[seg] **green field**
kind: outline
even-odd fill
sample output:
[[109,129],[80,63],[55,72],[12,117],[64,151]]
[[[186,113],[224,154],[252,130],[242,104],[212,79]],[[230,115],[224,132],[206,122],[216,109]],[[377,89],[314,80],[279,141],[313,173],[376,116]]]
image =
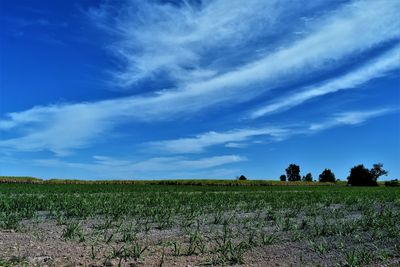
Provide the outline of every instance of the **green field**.
[[138,184],[35,184],[5,183],[0,185],[0,265],[42,265],[59,266],[65,263],[73,265],[94,266],[112,265],[117,266],[185,266],[210,265],[214,266],[244,264],[248,266],[290,265],[299,266],[353,266],[382,265],[395,266],[400,263],[400,189],[387,187],[307,186],[296,185],[254,186],[192,185]]

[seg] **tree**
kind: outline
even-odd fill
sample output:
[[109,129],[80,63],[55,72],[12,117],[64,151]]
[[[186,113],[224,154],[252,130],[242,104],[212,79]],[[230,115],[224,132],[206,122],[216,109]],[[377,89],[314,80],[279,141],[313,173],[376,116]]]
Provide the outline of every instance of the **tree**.
[[348,179],[348,184],[349,184],[353,186],[377,186],[377,179],[382,175],[386,175],[388,171],[382,170],[383,164],[374,164],[372,169],[370,170],[366,169],[363,164],[359,164],[361,165],[354,166],[350,171],[350,175],[346,178]]
[[280,177],[280,181],[286,181],[287,180],[286,175],[282,174]]
[[243,175],[241,175],[241,176],[236,179],[238,180],[247,180],[247,178]]
[[324,170],[319,176],[319,182],[330,182],[335,183],[336,181],[336,179],[334,173],[329,169],[324,169]]
[[286,170],[286,174],[288,181],[299,181],[301,180],[300,171],[300,167],[298,165],[294,164],[290,164]]
[[313,180],[312,174],[311,173],[307,173],[306,176],[303,176],[303,181],[308,182],[312,182]]
[[370,171],[371,174],[375,182],[377,182],[377,179],[381,176],[389,174],[387,173],[389,172],[383,169],[383,164],[381,163],[376,163],[378,164],[373,164],[373,168]]
[[353,186],[373,186],[378,185],[374,181],[373,175],[371,173],[367,168],[365,168],[363,164],[362,164],[355,166],[350,170],[350,174],[347,179],[348,179],[348,184],[352,185]]

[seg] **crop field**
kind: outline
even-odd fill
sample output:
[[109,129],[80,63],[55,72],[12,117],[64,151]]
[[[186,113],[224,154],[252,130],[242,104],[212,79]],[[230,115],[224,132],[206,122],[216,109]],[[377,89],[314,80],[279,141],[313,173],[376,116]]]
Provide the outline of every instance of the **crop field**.
[[385,187],[305,186],[231,186],[132,184],[17,184],[0,184],[0,266],[199,266],[243,265],[250,266],[398,266],[400,262],[400,189]]

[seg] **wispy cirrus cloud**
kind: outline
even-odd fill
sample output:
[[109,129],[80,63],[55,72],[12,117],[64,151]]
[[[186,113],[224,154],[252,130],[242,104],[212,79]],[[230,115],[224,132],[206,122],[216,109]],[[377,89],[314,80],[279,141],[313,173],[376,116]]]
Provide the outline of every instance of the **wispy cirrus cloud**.
[[358,125],[363,123],[373,118],[397,111],[399,109],[389,108],[381,108],[383,109],[378,109],[363,111],[348,111],[335,114],[329,119],[324,122],[318,123],[312,123],[307,130],[312,131],[319,131],[324,130],[335,127],[346,125]]
[[244,145],[242,142],[250,140],[257,137],[269,137],[275,139],[280,139],[288,134],[288,129],[275,127],[263,127],[265,128],[251,129],[237,129],[225,132],[214,132],[214,131],[201,134],[194,137],[184,138],[155,142],[148,144],[155,150],[173,153],[199,153],[212,146],[221,145],[228,147],[239,147]]
[[256,118],[295,107],[311,99],[338,91],[358,88],[365,83],[373,79],[381,77],[400,67],[400,46],[397,46],[375,59],[359,68],[348,73],[342,76],[336,77],[316,86],[312,86],[286,96],[277,99],[265,106],[257,109],[250,114],[250,118]]
[[[376,1],[354,1],[350,4],[335,5],[335,9],[317,14],[305,25],[301,35],[292,35],[293,28],[285,28],[288,39],[282,39],[278,46],[270,46],[264,31],[272,35],[281,30],[284,24],[279,16],[285,13],[285,7],[296,13],[287,2],[275,1],[249,1],[245,8],[242,1],[224,1],[207,1],[205,5],[195,6],[188,3],[176,6],[151,3],[132,10],[136,2],[117,20],[112,29],[120,37],[111,47],[125,65],[117,75],[120,83],[129,86],[139,79],[153,75],[160,70],[168,73],[174,84],[170,89],[159,90],[155,93],[81,103],[68,103],[36,107],[24,111],[8,113],[0,121],[0,131],[8,132],[7,139],[0,140],[0,147],[22,151],[37,151],[48,150],[60,155],[66,155],[75,149],[82,148],[101,141],[119,125],[136,121],[156,121],[189,116],[210,107],[224,107],[251,100],[288,81],[292,81],[315,72],[325,72],[342,64],[350,58],[359,56],[385,43],[400,38],[400,22],[397,18],[400,2],[388,0]],[[247,47],[250,54],[237,56],[242,46]],[[233,44],[229,49],[230,53],[223,53],[223,48],[229,47],[229,43]],[[247,46],[246,40],[253,39],[255,44]],[[254,15],[254,20],[243,20]],[[153,55],[154,63],[148,58]],[[198,24],[197,19],[204,22]]]
[[35,107],[29,110],[22,112],[17,112],[8,114],[8,119],[0,121],[0,131],[8,132],[12,131],[21,135],[18,137],[0,140],[0,147],[12,149],[19,151],[37,151],[48,150],[53,152],[60,156],[69,154],[72,149],[82,148],[89,144],[94,139],[100,138],[103,133],[115,125],[115,110],[110,110],[106,108],[110,103],[106,102],[104,103],[100,102],[95,104],[72,104],[56,105],[44,107]]
[[[104,4],[99,8],[91,9],[88,15],[104,30],[117,39],[109,48],[123,63],[121,70],[114,72],[117,83],[123,86],[129,86],[134,85],[136,81],[157,76],[161,73],[165,73],[176,82],[190,81],[212,77],[220,72],[220,68],[227,64],[236,65],[235,59],[245,52],[248,57],[254,57],[253,53],[249,54],[248,51],[254,50],[257,40],[261,37],[276,36],[279,30],[296,28],[293,19],[301,23],[300,15],[305,14],[312,9],[333,1],[315,1],[308,3],[291,2],[290,5],[283,1],[271,0],[273,1],[252,0],[246,1],[245,6],[241,0],[221,0],[213,1],[206,0],[195,2],[184,1],[175,4],[167,2],[147,1],[129,1],[125,2],[122,10],[112,5]],[[270,44],[263,43],[260,47],[260,52]],[[293,23],[285,23],[290,17]]]
[[159,141],[151,143],[152,148],[156,150],[177,154],[194,153],[204,152],[208,148],[215,146],[224,146],[230,148],[242,148],[256,142],[258,137],[267,138],[269,136],[268,143],[280,141],[290,138],[297,135],[312,134],[335,127],[357,125],[361,124],[371,119],[397,111],[397,109],[391,108],[382,108],[378,109],[353,111],[348,111],[335,114],[333,116],[326,118],[321,122],[306,122],[289,125],[283,125],[279,127],[267,127],[255,129],[237,129],[225,132],[210,132],[199,134],[193,137]]
[[[246,84],[263,80],[271,82],[288,71],[315,71],[315,68],[326,68],[352,53],[358,54],[388,40],[399,37],[399,23],[396,15],[400,5],[395,1],[388,0],[378,1],[354,1],[342,4],[336,1],[335,8],[315,14],[309,12],[317,7],[328,6],[335,1],[314,1],[310,3],[287,1],[274,1],[250,0],[244,5],[242,1],[216,0],[218,1],[202,1],[196,4],[185,2],[177,5],[157,2],[130,1],[121,11],[111,12],[116,8],[106,4],[100,9],[92,9],[90,13],[93,19],[117,39],[110,49],[123,63],[124,67],[116,73],[117,82],[128,87],[143,78],[152,78],[155,74],[166,73],[178,84],[188,84],[188,88],[181,88],[189,91],[194,81],[216,78],[222,79],[226,77],[227,86],[231,86],[241,80],[246,80]],[[302,35],[295,34],[301,29]],[[229,83],[235,77],[234,82]]]

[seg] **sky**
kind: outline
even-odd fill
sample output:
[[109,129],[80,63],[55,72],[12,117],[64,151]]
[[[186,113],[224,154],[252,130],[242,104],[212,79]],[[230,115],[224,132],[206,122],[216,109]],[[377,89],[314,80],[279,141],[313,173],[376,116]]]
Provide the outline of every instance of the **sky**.
[[324,0],[304,1],[282,0],[117,0],[81,0],[57,1],[1,0],[0,9],[0,175],[87,179],[165,179],[198,178],[233,179],[242,174],[251,179],[278,179],[290,163],[299,164],[302,176],[311,171],[315,180],[325,168],[331,169],[339,179],[345,180],[351,167],[362,164],[371,169],[373,163],[383,163],[389,175],[383,179],[400,178],[400,37],[400,0]]

